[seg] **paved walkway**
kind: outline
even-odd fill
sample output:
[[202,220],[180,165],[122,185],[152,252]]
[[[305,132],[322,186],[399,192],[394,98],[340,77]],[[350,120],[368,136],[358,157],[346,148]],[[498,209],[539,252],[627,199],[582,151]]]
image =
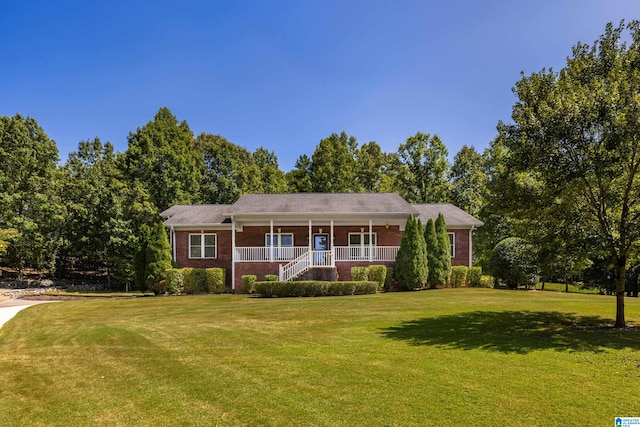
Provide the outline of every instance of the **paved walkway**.
[[35,301],[16,299],[11,299],[9,300],[0,302],[0,328],[8,321],[12,318],[21,310],[29,307],[33,305],[44,303],[54,302],[56,301]]

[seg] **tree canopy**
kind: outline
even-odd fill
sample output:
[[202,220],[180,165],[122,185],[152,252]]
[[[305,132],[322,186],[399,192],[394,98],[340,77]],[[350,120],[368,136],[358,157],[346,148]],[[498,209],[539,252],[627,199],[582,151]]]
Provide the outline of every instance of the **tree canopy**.
[[[499,130],[508,154],[509,165],[523,176],[536,191],[536,200],[548,206],[555,216],[579,220],[576,237],[582,240],[586,237],[595,238],[601,246],[593,250],[606,249],[615,268],[617,301],[616,327],[625,326],[624,303],[624,280],[629,257],[640,237],[640,95],[640,25],[635,21],[625,25],[607,25],[605,33],[591,45],[580,43],[575,45],[565,67],[558,72],[545,69],[522,77],[513,90],[518,98],[513,108],[513,124],[499,124]],[[627,29],[631,42],[625,42],[622,36]]]

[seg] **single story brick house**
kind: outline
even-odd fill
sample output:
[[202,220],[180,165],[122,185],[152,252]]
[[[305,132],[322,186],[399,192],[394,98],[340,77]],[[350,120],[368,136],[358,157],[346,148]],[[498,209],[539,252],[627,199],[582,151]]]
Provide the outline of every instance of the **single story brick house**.
[[235,204],[201,205],[175,205],[160,214],[169,233],[174,259],[179,267],[221,267],[226,269],[227,287],[232,292],[242,291],[242,275],[255,274],[261,281],[266,274],[279,275],[281,280],[305,279],[351,280],[351,267],[382,264],[393,267],[407,218],[412,215],[425,223],[430,218],[435,220],[439,213],[443,213],[451,241],[451,265],[472,265],[472,231],[484,223],[451,204],[409,204],[396,193],[299,193],[294,194],[245,194]]

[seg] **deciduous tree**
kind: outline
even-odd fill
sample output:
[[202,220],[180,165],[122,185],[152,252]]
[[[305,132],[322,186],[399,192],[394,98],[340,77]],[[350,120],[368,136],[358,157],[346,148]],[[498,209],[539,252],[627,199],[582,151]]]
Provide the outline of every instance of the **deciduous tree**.
[[39,270],[53,269],[60,244],[60,225],[63,219],[64,208],[59,199],[59,194],[62,183],[57,169],[58,151],[54,141],[50,139],[34,118],[29,117],[25,118],[18,114],[13,117],[0,116],[0,185],[0,227],[16,229],[19,234],[8,248],[5,261],[15,267],[21,274],[25,267],[32,267]]
[[[202,198],[205,203],[233,203],[242,195],[248,193],[263,193],[263,185],[261,177],[261,171],[250,152],[244,148],[232,143],[220,135],[215,135],[203,133],[197,137],[196,142],[198,149],[204,160],[204,171],[202,183]],[[268,157],[263,160],[268,166]]]
[[356,183],[356,166],[355,155],[357,148],[357,143],[355,137],[348,135],[343,131],[339,135],[335,133],[320,141],[316,148],[312,157],[312,162],[310,166],[310,174],[312,189],[313,192],[325,193],[342,192],[357,192],[358,190]]
[[167,107],[163,107],[155,114],[154,119],[128,136],[128,147],[124,155],[123,165],[126,179],[131,183],[140,182],[150,196],[159,213],[175,204],[199,203],[200,183],[202,179],[202,156],[195,148],[193,134],[186,121],[179,122]]
[[448,152],[441,139],[437,136],[419,132],[407,139],[405,143],[400,145],[398,151],[398,167],[397,176],[399,193],[408,201],[412,203],[426,203],[445,202],[449,200],[449,183],[447,178],[449,167],[447,158]]
[[[606,247],[615,270],[617,303],[615,327],[625,327],[624,286],[627,265],[630,254],[640,237],[640,72],[640,25],[635,21],[625,26],[622,22],[618,27],[608,24],[604,34],[591,45],[579,43],[574,47],[565,67],[559,72],[545,69],[522,78],[513,89],[518,98],[513,108],[513,124],[500,124],[499,129],[509,153],[510,167],[531,174],[543,188],[544,202],[553,210],[557,200],[561,201],[557,215],[574,215],[581,220],[580,236],[593,235]],[[626,28],[629,32],[629,43],[625,42],[622,36]]]

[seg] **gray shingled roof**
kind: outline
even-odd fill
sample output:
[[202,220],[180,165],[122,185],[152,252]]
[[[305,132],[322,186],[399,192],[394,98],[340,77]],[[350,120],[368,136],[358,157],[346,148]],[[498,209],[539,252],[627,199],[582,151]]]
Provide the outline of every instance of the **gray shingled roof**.
[[484,223],[452,204],[409,204],[400,196],[394,193],[298,193],[296,194],[250,194],[242,196],[235,204],[207,205],[175,205],[161,213],[166,225],[194,226],[224,224],[230,224],[229,215],[235,214],[256,215],[279,214],[314,214],[318,213],[337,214],[391,214],[414,215],[418,214],[423,223],[430,218],[435,220],[439,213],[443,213],[447,227],[478,227]]
[[169,226],[172,225],[210,225],[226,223],[230,223],[230,219],[224,215],[231,205],[224,204],[218,205],[175,205],[164,211],[160,214],[162,218],[167,218],[164,223]]
[[298,193],[294,194],[244,194],[226,213],[236,214],[301,213],[332,213],[336,214],[381,213],[415,214],[416,212],[402,197],[394,193]]
[[424,223],[430,218],[434,220],[437,218],[439,213],[443,214],[447,227],[459,227],[482,226],[483,222],[477,219],[463,210],[451,204],[443,203],[438,203],[434,204],[411,204],[420,214],[419,219]]

